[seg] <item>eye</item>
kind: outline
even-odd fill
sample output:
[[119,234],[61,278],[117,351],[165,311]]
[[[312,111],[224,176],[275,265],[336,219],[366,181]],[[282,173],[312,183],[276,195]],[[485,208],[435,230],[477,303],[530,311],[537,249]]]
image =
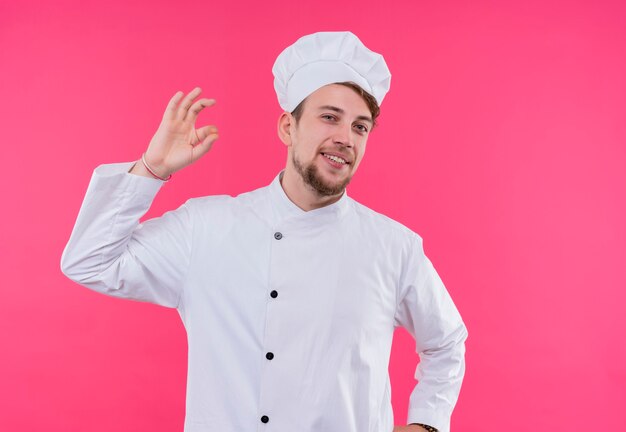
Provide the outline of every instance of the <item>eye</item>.
[[323,113],[322,118],[326,119],[335,120],[335,117],[332,115],[328,114],[324,114]]
[[367,133],[368,131],[367,127],[366,126],[361,124],[358,124],[354,126],[359,130],[359,132],[363,133]]

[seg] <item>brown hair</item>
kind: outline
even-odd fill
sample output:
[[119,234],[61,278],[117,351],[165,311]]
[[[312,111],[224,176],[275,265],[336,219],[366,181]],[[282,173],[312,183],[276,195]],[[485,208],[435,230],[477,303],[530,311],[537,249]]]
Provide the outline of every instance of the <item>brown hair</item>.
[[[375,98],[358,85],[352,82],[337,82],[336,84],[345,86],[350,88],[354,90],[365,102],[371,114],[373,122],[372,130],[376,127],[377,123],[376,120],[380,113],[380,108]],[[305,99],[298,104],[298,105],[291,113],[297,122],[299,121],[302,115],[306,98]]]

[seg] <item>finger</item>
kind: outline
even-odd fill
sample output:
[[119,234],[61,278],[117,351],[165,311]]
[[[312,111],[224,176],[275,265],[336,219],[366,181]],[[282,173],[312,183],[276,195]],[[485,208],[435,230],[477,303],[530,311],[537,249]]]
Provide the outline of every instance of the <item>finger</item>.
[[196,132],[192,136],[192,140],[193,144],[192,145],[196,146],[206,139],[209,135],[214,134],[218,134],[218,130],[216,126],[210,125],[211,126],[206,126],[193,130]]
[[193,124],[194,124],[200,112],[206,107],[214,105],[217,102],[213,99],[202,98],[198,100],[190,107],[184,120]]
[[210,150],[213,144],[219,137],[217,133],[211,133],[199,144],[192,148],[192,162],[196,161]]
[[186,95],[180,104],[177,111],[177,119],[183,120],[192,104],[194,99],[201,93],[201,89],[199,87],[195,87],[191,92]]
[[183,96],[185,94],[181,91],[178,91],[169,101],[164,114],[164,118],[171,118],[175,117],[176,112],[176,108],[179,102]]

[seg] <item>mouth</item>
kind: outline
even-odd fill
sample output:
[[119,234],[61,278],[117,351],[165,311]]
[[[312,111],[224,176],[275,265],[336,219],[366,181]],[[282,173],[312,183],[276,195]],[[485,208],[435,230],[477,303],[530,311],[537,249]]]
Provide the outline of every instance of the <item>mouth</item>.
[[343,157],[336,154],[324,153],[323,151],[321,154],[327,159],[335,164],[342,165],[348,165],[351,163]]

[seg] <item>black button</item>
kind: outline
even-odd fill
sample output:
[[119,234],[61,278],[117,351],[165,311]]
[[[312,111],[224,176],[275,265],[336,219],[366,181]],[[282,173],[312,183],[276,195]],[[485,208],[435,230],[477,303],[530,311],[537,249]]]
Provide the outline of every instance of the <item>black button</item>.
[[266,355],[266,357],[268,360],[272,360],[274,358],[274,354],[272,352],[268,352]]
[[268,423],[269,421],[269,417],[265,415],[261,417],[261,421],[264,423]]
[[272,298],[276,298],[278,295],[277,291],[276,290],[272,290],[274,291],[271,291],[270,295]]
[[274,238],[277,240],[278,240],[282,239],[283,235],[281,234],[283,233],[277,232],[274,234]]

